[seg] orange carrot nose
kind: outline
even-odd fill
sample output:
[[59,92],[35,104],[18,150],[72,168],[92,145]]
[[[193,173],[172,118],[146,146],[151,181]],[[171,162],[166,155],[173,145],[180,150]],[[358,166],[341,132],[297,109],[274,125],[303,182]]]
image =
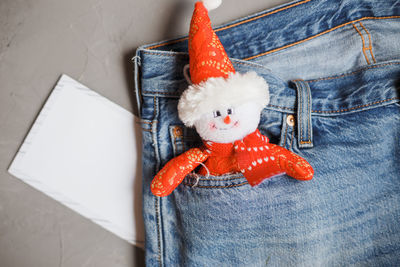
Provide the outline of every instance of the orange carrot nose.
[[231,121],[230,116],[229,115],[225,117],[223,121],[224,121],[225,124],[229,124]]

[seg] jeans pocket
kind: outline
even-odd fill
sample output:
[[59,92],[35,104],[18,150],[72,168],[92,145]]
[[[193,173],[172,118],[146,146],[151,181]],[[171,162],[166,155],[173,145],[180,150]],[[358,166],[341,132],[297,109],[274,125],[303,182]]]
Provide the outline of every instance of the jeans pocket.
[[[295,209],[293,204],[295,200],[284,196],[286,191],[294,191],[287,188],[287,184],[294,182],[288,179],[283,179],[284,175],[280,175],[267,180],[255,187],[251,187],[241,174],[228,174],[220,176],[204,176],[188,175],[180,186],[172,193],[174,204],[176,208],[177,227],[180,234],[182,247],[190,248],[190,255],[182,251],[182,257],[189,256],[183,260],[188,266],[197,262],[203,262],[207,258],[205,266],[263,266],[273,252],[273,245],[275,239],[284,238],[287,229],[280,230],[283,221],[289,221]],[[228,259],[229,263],[224,265],[226,255],[236,255],[239,250],[243,253],[234,259]],[[223,248],[221,256],[221,251],[213,248]],[[260,242],[266,246],[259,246]],[[282,202],[277,200],[284,198]]]

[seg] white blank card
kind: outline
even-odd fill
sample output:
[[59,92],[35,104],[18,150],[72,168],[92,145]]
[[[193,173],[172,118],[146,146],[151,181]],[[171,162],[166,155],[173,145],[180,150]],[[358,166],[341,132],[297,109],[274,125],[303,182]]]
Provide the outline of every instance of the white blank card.
[[144,229],[141,214],[141,182],[140,155],[139,134],[135,126],[135,117],[129,112],[67,76],[63,74],[44,106],[9,168],[10,173],[20,179],[131,243],[143,247],[144,237]]

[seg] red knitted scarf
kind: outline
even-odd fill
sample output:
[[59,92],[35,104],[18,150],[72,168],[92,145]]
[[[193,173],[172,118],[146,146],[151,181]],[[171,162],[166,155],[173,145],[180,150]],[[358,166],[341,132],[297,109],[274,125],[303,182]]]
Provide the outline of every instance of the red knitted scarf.
[[[279,174],[283,172],[281,169],[277,160],[278,155],[275,155],[281,151],[280,147],[269,143],[269,139],[261,134],[258,129],[256,131],[248,135],[244,138],[233,143],[216,143],[209,141],[204,142],[205,147],[203,151],[207,153],[209,156],[205,163],[204,163],[210,174],[216,176],[229,173],[241,172],[246,178],[250,185],[254,186],[260,183],[264,178]],[[203,167],[200,171],[200,174],[205,175],[207,174],[207,170]]]

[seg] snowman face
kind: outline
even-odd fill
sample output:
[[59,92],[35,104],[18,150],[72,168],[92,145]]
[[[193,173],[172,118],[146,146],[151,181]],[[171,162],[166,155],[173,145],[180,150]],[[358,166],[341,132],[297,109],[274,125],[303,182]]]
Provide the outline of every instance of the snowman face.
[[260,118],[261,107],[257,104],[248,102],[243,104],[229,107],[221,107],[202,115],[194,124],[197,131],[203,140],[205,140],[220,143],[231,143],[237,140],[243,139],[243,138],[257,129]]

